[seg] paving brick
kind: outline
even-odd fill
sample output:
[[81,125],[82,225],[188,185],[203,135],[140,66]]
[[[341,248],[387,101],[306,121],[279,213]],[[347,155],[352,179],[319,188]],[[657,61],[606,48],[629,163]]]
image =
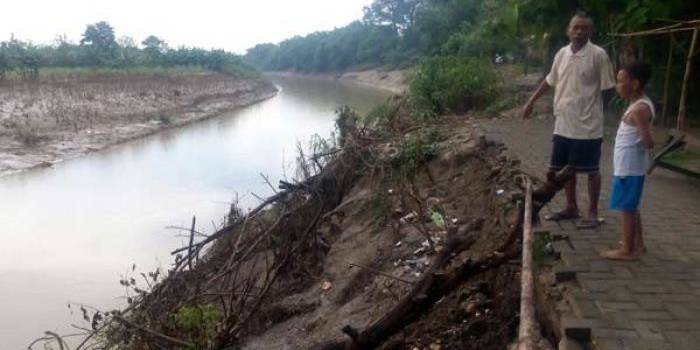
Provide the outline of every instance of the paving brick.
[[[576,230],[572,222],[543,223],[544,228],[555,234],[568,234],[575,249],[561,245],[564,266],[580,268],[577,277],[582,293],[573,293],[570,302],[579,304],[578,312],[592,318],[585,319],[593,328],[594,349],[655,349],[700,349],[700,285],[700,209],[700,182],[663,169],[658,169],[648,178],[641,210],[644,219],[645,237],[648,253],[642,255],[638,261],[628,263],[603,261],[597,252],[617,244],[620,237],[620,216],[616,213],[603,210],[600,215],[607,220],[598,230]],[[509,147],[515,155],[524,160],[523,167],[536,174],[544,172],[548,165],[548,156],[550,152],[552,119],[531,121],[528,138],[522,138],[522,122],[506,119],[485,121],[483,127],[488,131],[498,131],[490,135]],[[612,144],[604,141],[601,163],[601,172],[604,178],[601,193],[601,203],[605,203],[610,192]],[[564,204],[564,195],[557,195],[545,210],[558,211]],[[578,203],[583,206],[587,203],[585,181],[582,176]],[[607,134],[614,135],[614,129],[606,129]]]
[[658,324],[654,322],[642,321],[633,321],[632,323],[635,329],[642,339],[665,341],[667,340],[662,334]]
[[602,312],[615,312],[627,310],[636,310],[640,309],[639,303],[633,302],[627,302],[605,301],[597,302]]
[[587,343],[590,341],[591,331],[591,323],[587,320],[571,318],[565,318],[561,320],[563,332],[566,336],[571,338],[582,343]]
[[669,312],[660,310],[656,311],[638,310],[628,311],[627,313],[631,319],[640,320],[672,320],[673,318]]

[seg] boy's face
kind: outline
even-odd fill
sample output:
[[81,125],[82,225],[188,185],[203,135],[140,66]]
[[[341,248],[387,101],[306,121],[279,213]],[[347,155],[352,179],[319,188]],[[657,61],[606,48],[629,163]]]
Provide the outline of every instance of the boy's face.
[[617,77],[616,90],[619,95],[624,98],[627,99],[639,90],[640,85],[639,80],[633,79],[626,70],[622,69],[618,71]]
[[586,43],[590,38],[592,30],[592,24],[589,19],[577,16],[574,16],[571,20],[568,27],[567,34],[571,42],[582,45]]

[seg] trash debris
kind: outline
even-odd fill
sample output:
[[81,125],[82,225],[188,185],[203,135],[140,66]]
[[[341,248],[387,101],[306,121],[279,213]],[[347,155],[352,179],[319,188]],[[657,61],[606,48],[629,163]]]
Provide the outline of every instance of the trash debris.
[[321,285],[321,289],[324,291],[330,291],[328,290],[332,289],[332,283],[328,281],[323,281]]

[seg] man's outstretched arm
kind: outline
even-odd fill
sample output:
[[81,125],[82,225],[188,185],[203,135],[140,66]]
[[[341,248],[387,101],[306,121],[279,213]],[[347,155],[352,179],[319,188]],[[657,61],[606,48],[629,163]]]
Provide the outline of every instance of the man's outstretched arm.
[[523,109],[521,113],[521,118],[526,119],[530,118],[533,110],[534,103],[549,89],[549,85],[546,80],[543,80],[532,95],[528,100]]

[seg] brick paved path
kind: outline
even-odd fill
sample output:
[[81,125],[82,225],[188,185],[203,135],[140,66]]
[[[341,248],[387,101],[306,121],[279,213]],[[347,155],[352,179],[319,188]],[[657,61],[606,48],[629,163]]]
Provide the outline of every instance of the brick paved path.
[[[659,168],[647,179],[641,212],[643,219],[645,242],[649,251],[637,262],[613,262],[599,258],[599,252],[618,243],[620,223],[619,213],[606,210],[612,171],[612,142],[615,129],[606,129],[601,164],[603,183],[600,205],[606,223],[596,230],[577,230],[571,222],[545,223],[542,229],[569,234],[575,249],[562,250],[562,257],[567,269],[577,270],[576,276],[580,289],[573,291],[570,301],[577,317],[591,326],[594,347],[601,349],[700,349],[700,182]],[[523,121],[506,118],[495,120],[485,120],[480,123],[490,138],[504,142],[522,162],[524,171],[543,178],[549,163],[552,123],[551,119]],[[579,206],[583,212],[587,206],[586,177],[580,177],[578,184]],[[563,209],[564,196],[562,192],[544,212]]]

